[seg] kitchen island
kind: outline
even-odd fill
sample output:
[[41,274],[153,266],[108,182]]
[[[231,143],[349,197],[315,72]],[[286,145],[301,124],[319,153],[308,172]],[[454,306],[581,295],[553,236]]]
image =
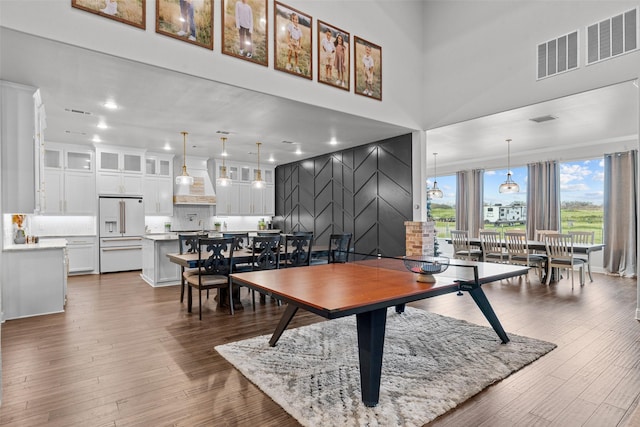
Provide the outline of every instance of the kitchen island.
[[5,244],[3,248],[2,295],[2,321],[6,320],[55,313],[63,312],[66,300],[66,292],[68,263],[66,239],[50,239],[33,244]]

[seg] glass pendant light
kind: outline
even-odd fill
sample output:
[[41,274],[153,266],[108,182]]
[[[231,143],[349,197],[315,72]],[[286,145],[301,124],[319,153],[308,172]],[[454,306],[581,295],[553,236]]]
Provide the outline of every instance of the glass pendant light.
[[443,197],[443,192],[438,188],[437,179],[437,166],[436,157],[438,153],[433,153],[434,159],[434,181],[433,186],[432,188],[427,190],[427,195],[430,199],[441,198]]
[[189,133],[185,131],[180,132],[183,136],[183,159],[182,174],[176,177],[175,181],[177,185],[192,185],[194,181],[193,177],[192,177],[187,173],[186,160],[186,137]]
[[260,147],[262,143],[260,142],[256,142],[257,148],[257,168],[255,171],[254,181],[252,182],[252,186],[255,188],[263,188],[264,186],[264,182],[262,179],[261,171],[260,166]]
[[507,176],[506,181],[499,186],[499,193],[518,193],[520,190],[519,185],[512,180],[512,175],[510,167],[510,145],[511,139],[507,139],[508,151],[508,157]]
[[227,169],[225,163],[225,158],[227,154],[226,152],[225,145],[227,138],[225,137],[221,137],[222,143],[222,164],[220,168],[219,175],[216,181],[216,184],[223,187],[230,185],[230,180],[227,173]]

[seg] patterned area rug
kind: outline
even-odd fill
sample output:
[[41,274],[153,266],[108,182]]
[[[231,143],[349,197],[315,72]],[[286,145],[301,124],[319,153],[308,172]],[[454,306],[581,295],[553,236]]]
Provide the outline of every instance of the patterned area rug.
[[511,341],[503,346],[493,329],[408,307],[406,313],[399,315],[391,307],[388,312],[379,405],[371,409],[361,403],[355,316],[328,321],[285,331],[275,348],[268,346],[270,335],[266,335],[218,346],[216,350],[304,426],[421,426],[456,406],[493,383],[505,378],[555,348],[555,344],[510,334]]

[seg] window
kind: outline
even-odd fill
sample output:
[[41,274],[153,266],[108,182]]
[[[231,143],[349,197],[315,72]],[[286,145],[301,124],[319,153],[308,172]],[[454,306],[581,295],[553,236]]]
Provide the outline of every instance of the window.
[[560,163],[560,173],[561,187],[560,191],[561,209],[561,228],[564,233],[571,231],[593,231],[595,235],[594,242],[603,243],[603,216],[604,194],[604,159],[589,159],[585,160]]
[[[456,175],[442,176],[437,178],[438,186],[443,192],[443,198],[431,200],[430,207],[430,215],[436,221],[435,228],[436,226],[437,237],[445,238],[450,236],[449,230],[455,229],[455,210],[457,182]],[[434,179],[427,179],[427,189],[431,188]]]
[[526,200],[527,196],[527,177],[528,173],[526,166],[511,168],[512,178],[519,186],[521,190],[517,193],[498,193],[499,186],[506,180],[507,170],[488,170],[484,172],[483,203],[483,220],[485,229],[494,229],[501,232],[511,229],[525,229],[527,214]]

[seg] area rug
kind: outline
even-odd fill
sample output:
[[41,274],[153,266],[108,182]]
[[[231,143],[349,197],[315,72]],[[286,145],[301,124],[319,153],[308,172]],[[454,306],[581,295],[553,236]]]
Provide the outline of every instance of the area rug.
[[511,334],[509,344],[502,345],[493,329],[408,307],[404,314],[397,314],[392,307],[388,310],[379,405],[372,408],[365,407],[361,400],[355,316],[322,322],[285,331],[275,347],[268,347],[270,335],[266,335],[218,346],[214,348],[244,375],[304,426],[421,426],[458,405],[487,387],[529,364],[555,348],[555,344]]

